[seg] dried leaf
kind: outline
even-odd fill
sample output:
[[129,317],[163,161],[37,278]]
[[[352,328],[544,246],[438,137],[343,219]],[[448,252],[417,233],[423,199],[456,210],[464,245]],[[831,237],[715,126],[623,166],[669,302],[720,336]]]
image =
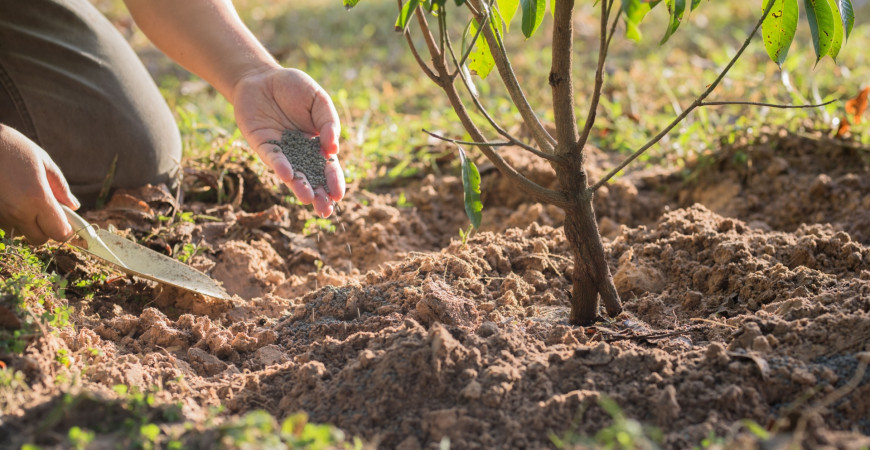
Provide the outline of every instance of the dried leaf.
[[845,110],[852,118],[852,120],[856,125],[861,123],[863,114],[868,109],[868,94],[870,94],[870,86],[869,86],[862,89],[860,93],[855,98],[848,100],[845,104]]
[[836,133],[835,137],[839,138],[843,138],[847,136],[850,132],[851,126],[850,122],[845,118],[841,120],[841,121]]

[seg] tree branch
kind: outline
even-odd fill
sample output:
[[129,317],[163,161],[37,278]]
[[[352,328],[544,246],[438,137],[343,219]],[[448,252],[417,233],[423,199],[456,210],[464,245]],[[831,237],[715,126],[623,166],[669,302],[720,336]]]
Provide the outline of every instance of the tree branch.
[[[454,84],[449,78],[449,73],[442,57],[436,57],[438,49],[427,22],[420,10],[418,8],[417,16],[439,78],[445,79],[444,83],[440,85],[446,94],[453,108],[464,127],[469,133],[474,141],[483,143],[487,141],[479,129],[474,123],[464,105]],[[516,183],[518,187],[536,201],[551,204],[561,208],[567,208],[570,204],[564,194],[541,186],[527,178],[520,173],[506,161],[491,146],[479,146],[481,151],[503,175]]]
[[410,48],[412,53],[418,64],[427,77],[440,86],[441,82],[439,79],[431,69],[422,59],[418,52],[409,32],[406,30],[404,34],[407,40],[409,48]]
[[[539,148],[551,153],[556,142],[545,129],[526,98],[522,89],[519,84],[506,53],[499,33],[492,33],[492,27],[482,27],[484,37],[488,44],[500,76],[514,104],[519,111],[524,122],[529,128]],[[489,11],[482,7],[481,0],[472,0],[477,3],[473,6],[471,0],[465,2],[479,23],[483,22],[483,15],[488,15]]]
[[[508,140],[510,144],[520,147],[540,157],[555,163],[562,162],[561,158],[552,153],[543,152],[533,147],[522,142],[498,125],[474,93],[470,84],[470,80],[466,79],[466,75],[462,75],[460,78],[470,94],[472,101],[479,111],[493,128],[501,135]],[[446,35],[447,48],[457,68],[457,74],[460,73],[461,67],[456,57],[449,34]],[[484,25],[487,26],[486,19]]]
[[[464,65],[468,58],[469,58],[478,39],[481,35],[484,28],[488,26],[489,22],[489,17],[486,17],[483,23],[476,32],[469,45],[468,49],[464,50],[462,57],[457,64],[457,70],[450,76],[455,79],[460,72],[462,65]],[[449,45],[449,38],[448,43]]]
[[749,45],[751,41],[772,9],[776,2],[770,1],[763,14],[751,32],[737,52],[718,76],[694,102],[667,126],[654,137],[631,155],[591,187],[589,189],[594,192],[606,183],[620,171],[651,147],[661,140],[672,129],[683,120],[696,108],[704,104],[704,101],[720,83]]
[[603,0],[600,25],[599,44],[599,55],[593,91],[586,119],[581,136],[577,142],[574,152],[582,155],[584,147],[588,139],[597,116],[597,108],[599,104],[604,78],[604,69],[609,41],[608,36],[608,26],[609,16],[614,0]]
[[[574,110],[574,100],[572,70],[573,36],[573,20],[574,0],[559,0],[555,5],[553,30],[552,35],[552,61],[549,76],[549,84],[552,90],[552,97],[556,129],[557,146],[556,151],[560,156],[576,158],[582,168],[582,155],[574,152],[577,141],[577,131],[576,118]],[[584,179],[583,188],[587,187]],[[576,169],[566,169],[572,172]],[[607,4],[606,0],[601,4]]]
[[[512,140],[510,140],[503,142],[483,142],[467,141],[452,139],[429,131],[425,129],[422,129],[423,132],[437,139],[447,142],[458,144],[474,146],[500,147],[513,146],[518,146],[525,145]],[[525,150],[529,151],[542,158],[555,162],[560,162],[560,159],[555,155],[542,152],[532,147],[527,147],[529,148],[523,147]]]
[[739,105],[745,105],[783,109],[807,109],[825,106],[842,100],[838,98],[820,104],[802,105],[790,105],[759,102],[743,101],[726,101],[702,102],[698,105],[699,107],[708,106]]
[[[429,66],[422,59],[418,52],[408,29],[406,27],[402,32],[406,39],[409,47],[414,57],[424,74],[434,82],[440,86],[440,81]],[[402,0],[397,0],[399,12],[401,12],[403,7]]]

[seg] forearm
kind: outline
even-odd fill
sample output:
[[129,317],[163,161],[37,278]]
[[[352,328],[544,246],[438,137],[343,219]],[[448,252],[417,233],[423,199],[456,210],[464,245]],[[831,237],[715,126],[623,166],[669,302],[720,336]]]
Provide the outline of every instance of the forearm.
[[207,81],[234,104],[233,89],[237,82],[246,75],[259,72],[279,65],[243,23],[229,0],[124,0],[137,24],[154,44],[179,64]]

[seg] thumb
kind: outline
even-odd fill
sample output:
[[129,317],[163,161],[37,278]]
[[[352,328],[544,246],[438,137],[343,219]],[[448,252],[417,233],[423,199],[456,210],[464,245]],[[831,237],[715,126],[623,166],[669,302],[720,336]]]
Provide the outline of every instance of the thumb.
[[53,195],[60,202],[74,209],[78,209],[81,205],[77,198],[73,195],[65,178],[57,165],[49,159],[43,161],[46,176]]

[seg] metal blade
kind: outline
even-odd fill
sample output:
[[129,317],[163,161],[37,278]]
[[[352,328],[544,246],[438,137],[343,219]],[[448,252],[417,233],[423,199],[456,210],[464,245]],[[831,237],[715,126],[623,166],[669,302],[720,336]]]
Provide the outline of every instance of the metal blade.
[[78,236],[82,238],[88,246],[82,250],[115,265],[123,272],[161,283],[167,284],[208,296],[220,299],[230,299],[230,295],[216,282],[206,275],[174,259],[90,224],[70,209],[62,205],[69,221]]
[[126,266],[120,269],[124,272],[162,283],[164,283],[219,299],[229,299],[230,295],[212,279],[206,275],[174,259],[102,229],[97,229],[96,232],[103,241]]

